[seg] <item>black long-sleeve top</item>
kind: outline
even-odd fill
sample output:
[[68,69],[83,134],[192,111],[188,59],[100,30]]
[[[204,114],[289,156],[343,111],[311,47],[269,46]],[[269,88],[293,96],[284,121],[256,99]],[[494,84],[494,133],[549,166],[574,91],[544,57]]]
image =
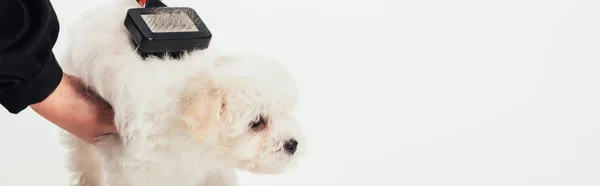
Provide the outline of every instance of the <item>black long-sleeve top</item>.
[[42,101],[50,95],[56,88],[60,82],[63,73],[61,68],[57,62],[52,50],[58,36],[59,30],[59,23],[54,10],[49,0],[0,0],[0,104],[11,113],[16,114],[27,108],[28,106]]

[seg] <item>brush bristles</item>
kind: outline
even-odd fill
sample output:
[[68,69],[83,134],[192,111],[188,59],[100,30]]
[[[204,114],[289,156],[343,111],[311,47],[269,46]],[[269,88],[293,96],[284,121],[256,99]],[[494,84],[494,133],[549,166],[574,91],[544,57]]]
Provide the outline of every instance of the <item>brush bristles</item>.
[[154,14],[147,14],[141,15],[143,20],[144,20],[152,32],[156,33],[173,32],[195,32],[199,31],[190,17],[186,13],[182,12],[177,12],[169,13],[163,12],[159,12]]

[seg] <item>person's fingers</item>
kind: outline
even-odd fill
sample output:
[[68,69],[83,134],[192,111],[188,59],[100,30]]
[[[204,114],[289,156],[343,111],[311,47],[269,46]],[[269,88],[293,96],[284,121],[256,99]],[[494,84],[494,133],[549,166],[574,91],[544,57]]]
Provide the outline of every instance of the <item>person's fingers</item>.
[[109,107],[104,107],[106,108],[101,109],[99,119],[101,124],[102,130],[102,132],[107,133],[116,133],[117,131],[114,121],[114,114],[113,110]]
[[116,133],[118,132],[116,126],[114,124],[110,124],[106,125],[106,124],[102,126],[102,132],[105,134],[109,134]]

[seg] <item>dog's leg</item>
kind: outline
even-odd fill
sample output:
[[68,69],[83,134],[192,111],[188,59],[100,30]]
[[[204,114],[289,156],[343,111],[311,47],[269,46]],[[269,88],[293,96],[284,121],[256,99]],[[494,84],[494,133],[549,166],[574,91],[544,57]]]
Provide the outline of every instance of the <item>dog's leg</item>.
[[63,142],[67,148],[68,152],[68,157],[69,161],[68,166],[71,172],[71,181],[70,185],[75,186],[102,186],[102,180],[103,176],[101,164],[97,158],[95,153],[93,147],[84,141],[68,133],[64,132],[62,135],[64,139],[63,138]]
[[233,186],[237,185],[237,180],[234,170],[230,169],[228,170],[221,170],[214,172],[208,173],[205,177],[204,182],[200,185],[198,186]]

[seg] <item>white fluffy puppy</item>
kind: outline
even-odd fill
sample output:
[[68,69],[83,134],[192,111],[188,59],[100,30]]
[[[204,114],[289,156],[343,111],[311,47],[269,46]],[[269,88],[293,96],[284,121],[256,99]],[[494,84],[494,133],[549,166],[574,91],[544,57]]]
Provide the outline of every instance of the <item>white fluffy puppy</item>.
[[138,7],[134,0],[116,0],[86,13],[71,30],[68,52],[61,59],[65,72],[80,78],[84,83],[113,106],[117,127],[120,135],[108,136],[97,145],[90,145],[66,133],[65,142],[70,151],[69,167],[73,173],[73,185],[85,186],[219,186],[236,185],[235,169],[259,173],[280,173],[293,167],[305,148],[304,136],[293,114],[296,104],[296,89],[294,81],[288,71],[276,61],[259,55],[222,53],[212,49],[193,52],[180,59],[162,59],[154,58],[143,60],[137,53],[123,24],[126,12],[130,8]]

